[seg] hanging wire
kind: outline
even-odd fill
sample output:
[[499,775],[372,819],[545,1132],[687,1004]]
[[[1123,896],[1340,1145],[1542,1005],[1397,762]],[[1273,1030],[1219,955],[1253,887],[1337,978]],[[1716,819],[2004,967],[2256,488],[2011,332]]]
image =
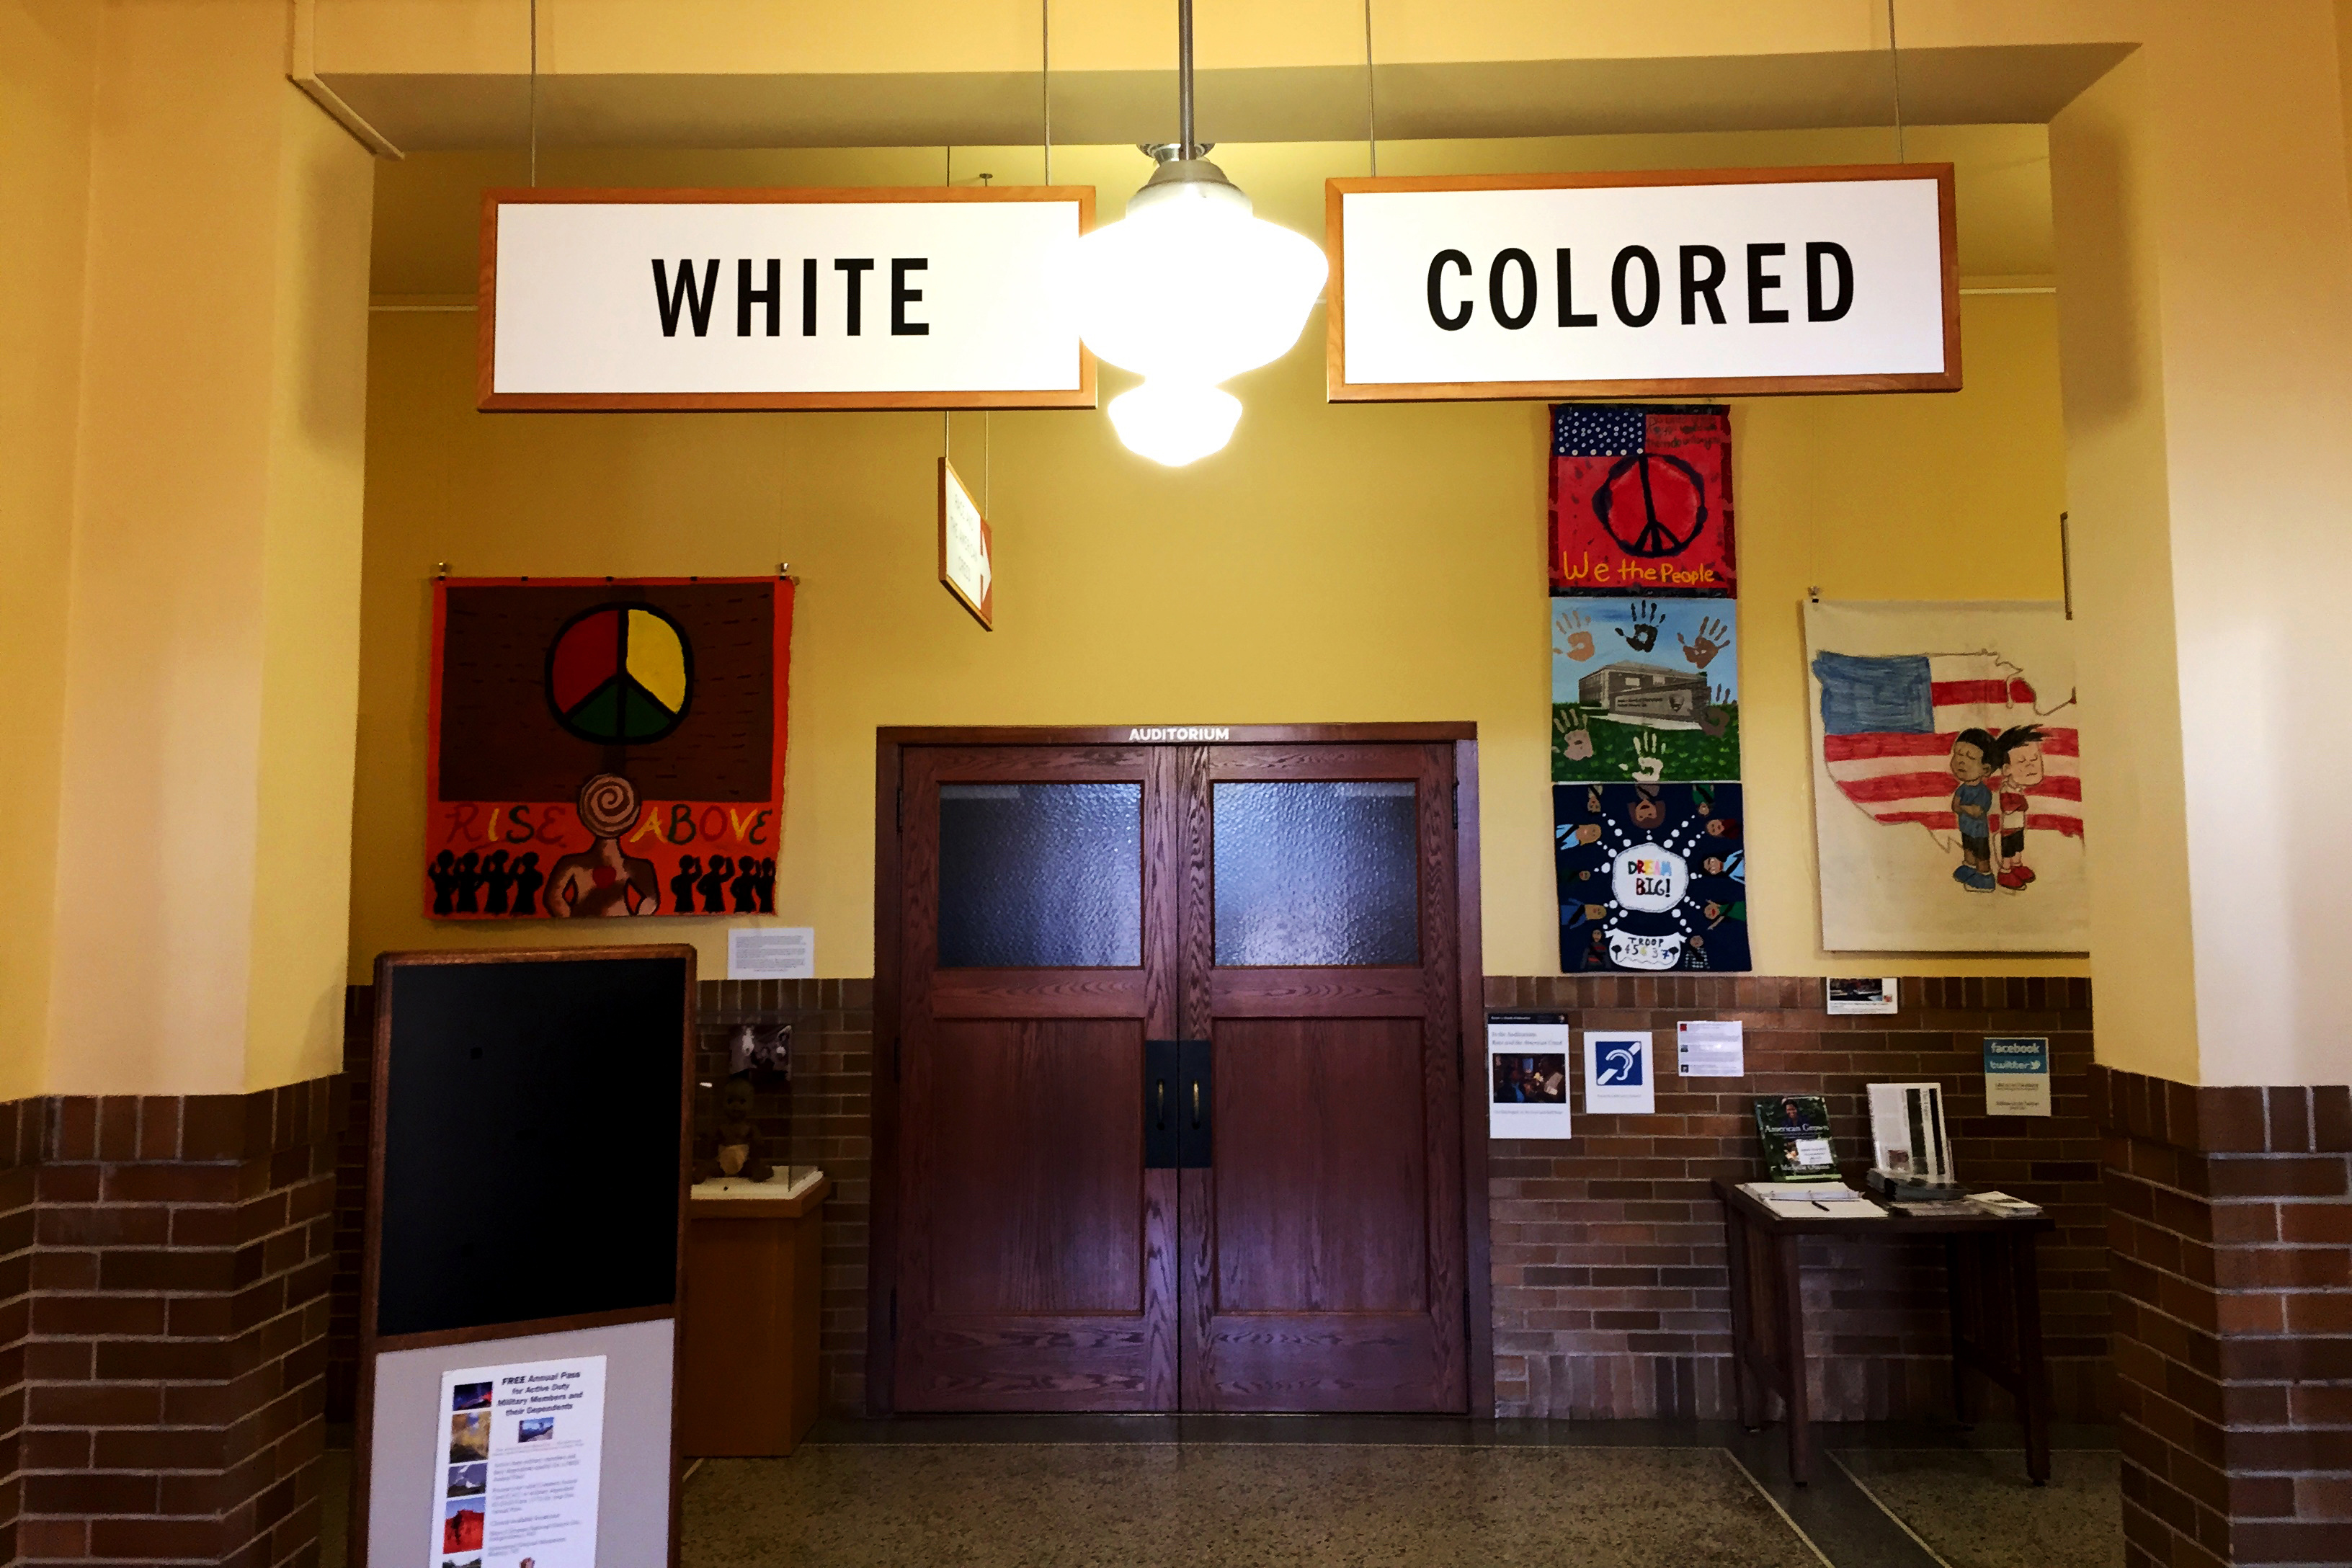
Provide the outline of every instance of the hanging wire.
[[992,510],[992,412],[983,412],[983,492],[982,513],[987,516]]
[[1895,0],[1886,0],[1886,15],[1889,36],[1889,53],[1895,117],[1895,128],[1898,163],[1907,163],[1898,49],[1896,37]]
[[1051,152],[1052,146],[1050,75],[1050,0],[1041,0],[1041,75],[1042,146],[1044,164],[1043,184],[1051,185]]
[[1367,137],[1370,175],[1378,178],[1378,153],[1376,126],[1376,85],[1373,65],[1372,18],[1371,0],[1363,0],[1367,100]]
[[534,189],[538,185],[537,170],[537,142],[539,62],[538,0],[530,0],[529,12],[530,33],[529,123],[529,183]]

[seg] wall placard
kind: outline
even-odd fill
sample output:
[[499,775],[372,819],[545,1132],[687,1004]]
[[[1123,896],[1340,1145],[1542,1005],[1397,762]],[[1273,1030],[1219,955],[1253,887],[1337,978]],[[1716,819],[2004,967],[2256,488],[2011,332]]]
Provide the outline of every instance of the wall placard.
[[1093,187],[761,189],[754,190],[491,189],[482,198],[478,405],[484,410],[1002,408],[1094,406],[1096,368],[1050,285],[1051,259],[1092,226]]
[[992,630],[993,595],[992,528],[946,457],[939,459],[939,578],[944,587],[986,630]]
[[1961,384],[1952,166],[1924,163],[1823,168],[1336,179],[1327,182],[1327,247],[1331,258],[1327,374],[1332,402],[1958,390]]

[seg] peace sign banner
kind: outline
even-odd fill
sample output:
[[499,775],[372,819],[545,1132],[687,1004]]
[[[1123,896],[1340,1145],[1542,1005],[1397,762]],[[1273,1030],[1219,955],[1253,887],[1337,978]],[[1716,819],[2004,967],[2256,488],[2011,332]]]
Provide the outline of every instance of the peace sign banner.
[[1691,406],[1555,405],[1550,480],[1550,587],[1553,594],[1612,596],[1731,597],[1736,590],[1728,414],[1723,405]]
[[782,578],[604,578],[447,579],[436,583],[422,900],[434,919],[505,920],[772,913],[785,772],[793,584]]

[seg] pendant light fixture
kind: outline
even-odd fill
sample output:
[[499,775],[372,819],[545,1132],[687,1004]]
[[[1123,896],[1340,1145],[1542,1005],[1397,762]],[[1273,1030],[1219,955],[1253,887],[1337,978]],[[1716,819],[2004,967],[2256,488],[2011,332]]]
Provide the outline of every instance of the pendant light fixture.
[[1123,444],[1169,466],[1181,466],[1223,448],[1239,419],[1243,405],[1217,384],[1279,357],[1295,343],[1328,272],[1323,251],[1306,237],[1255,216],[1251,201],[1211,162],[1194,134],[1192,0],[1178,0],[1180,142],[1142,147],[1160,165],[1129,203],[1124,218],[1086,236],[1068,255],[1067,293],[1082,339],[1100,359],[1144,375],[1144,384],[1112,400],[1108,411]]

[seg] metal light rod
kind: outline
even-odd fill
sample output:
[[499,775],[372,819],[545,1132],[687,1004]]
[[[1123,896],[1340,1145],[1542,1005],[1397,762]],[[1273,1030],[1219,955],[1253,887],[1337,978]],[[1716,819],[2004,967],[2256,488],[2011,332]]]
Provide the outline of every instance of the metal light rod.
[[1180,157],[1189,160],[1201,155],[1195,137],[1192,0],[1178,0],[1179,24]]

